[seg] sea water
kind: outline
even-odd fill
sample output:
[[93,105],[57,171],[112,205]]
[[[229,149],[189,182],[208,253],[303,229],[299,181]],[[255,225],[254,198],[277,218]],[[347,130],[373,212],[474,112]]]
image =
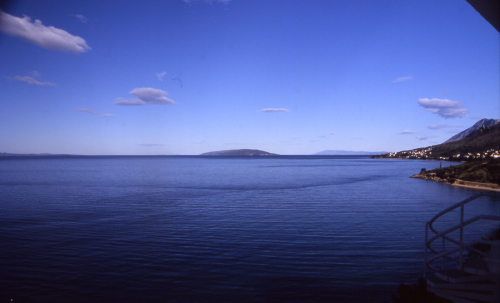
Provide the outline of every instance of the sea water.
[[[424,168],[431,169],[441,166],[438,161],[372,159],[352,156],[281,156],[277,157],[51,157],[3,158],[0,162],[0,302],[173,302],[390,302],[400,283],[413,284],[422,275],[423,267],[425,223],[440,211],[476,193],[472,190],[409,177]],[[498,199],[484,197],[466,206],[466,218],[479,214],[500,214],[500,203]],[[493,222],[484,222],[465,232],[470,239],[483,235],[494,227]],[[438,229],[458,224],[458,216],[451,213],[435,224]]]

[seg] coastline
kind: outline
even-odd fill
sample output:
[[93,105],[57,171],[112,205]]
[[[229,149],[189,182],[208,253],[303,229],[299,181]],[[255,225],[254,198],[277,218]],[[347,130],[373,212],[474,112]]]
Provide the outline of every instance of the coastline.
[[419,174],[414,175],[409,178],[416,178],[433,181],[445,183],[449,185],[460,187],[489,191],[496,192],[500,192],[500,185],[493,183],[484,183],[478,182],[468,181],[457,179],[451,183],[448,179],[443,179],[436,176],[431,176]]

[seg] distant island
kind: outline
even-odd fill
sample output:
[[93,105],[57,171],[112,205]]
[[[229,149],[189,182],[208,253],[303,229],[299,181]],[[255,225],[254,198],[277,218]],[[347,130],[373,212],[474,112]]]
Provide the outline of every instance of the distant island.
[[316,155],[378,155],[386,153],[387,152],[378,152],[360,151],[356,151],[338,150],[326,150],[313,154]]
[[0,152],[0,158],[3,157],[59,157],[63,156],[64,157],[69,157],[74,156],[76,155],[66,154],[56,154],[46,153],[28,154],[24,154],[10,153]]
[[226,150],[209,152],[201,154],[201,156],[276,156],[279,154],[270,153],[265,151],[252,149],[239,149],[235,150]]

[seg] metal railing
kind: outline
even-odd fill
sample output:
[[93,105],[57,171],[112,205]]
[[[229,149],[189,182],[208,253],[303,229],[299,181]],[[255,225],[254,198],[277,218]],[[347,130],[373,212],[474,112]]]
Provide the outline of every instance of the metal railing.
[[[500,221],[500,216],[480,215],[464,221],[464,208],[465,204],[469,203],[482,196],[493,196],[498,197],[498,195],[480,192],[452,206],[447,208],[436,215],[428,222],[426,223],[425,236],[424,277],[425,279],[428,268],[437,271],[439,270],[430,263],[442,258],[442,269],[444,269],[446,260],[454,262],[458,264],[460,269],[462,269],[464,254],[465,250],[473,251],[483,256],[487,254],[472,247],[480,241],[477,240],[464,244],[464,227],[477,221],[482,220],[491,220]],[[460,207],[460,223],[444,231],[439,232],[433,227],[433,223],[442,216],[458,208]],[[449,237],[448,234],[459,229],[460,231],[460,240],[458,241]],[[431,246],[432,243],[440,238],[442,239],[441,251]],[[447,251],[446,247],[446,241],[450,242],[455,245]],[[430,229],[435,235],[430,240],[427,233]],[[432,258],[428,258],[428,250],[435,254]],[[451,255],[459,252],[459,257],[458,259],[451,257]]]

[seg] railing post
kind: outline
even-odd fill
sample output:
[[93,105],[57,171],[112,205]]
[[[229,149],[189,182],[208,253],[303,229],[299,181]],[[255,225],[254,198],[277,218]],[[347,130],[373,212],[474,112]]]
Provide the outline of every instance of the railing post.
[[462,266],[463,260],[463,231],[464,209],[464,204],[461,205],[461,209],[460,228],[460,252],[459,265],[461,271],[463,268],[463,264]]
[[[445,250],[445,238],[443,234],[442,239],[443,239],[442,242],[442,251],[444,254]],[[445,263],[445,258],[443,255],[442,260],[442,268],[444,271]]]
[[428,221],[425,226],[425,233],[424,254],[424,271],[423,278],[426,279],[427,263],[427,253],[428,247],[427,249],[428,233],[428,223],[429,225]]

